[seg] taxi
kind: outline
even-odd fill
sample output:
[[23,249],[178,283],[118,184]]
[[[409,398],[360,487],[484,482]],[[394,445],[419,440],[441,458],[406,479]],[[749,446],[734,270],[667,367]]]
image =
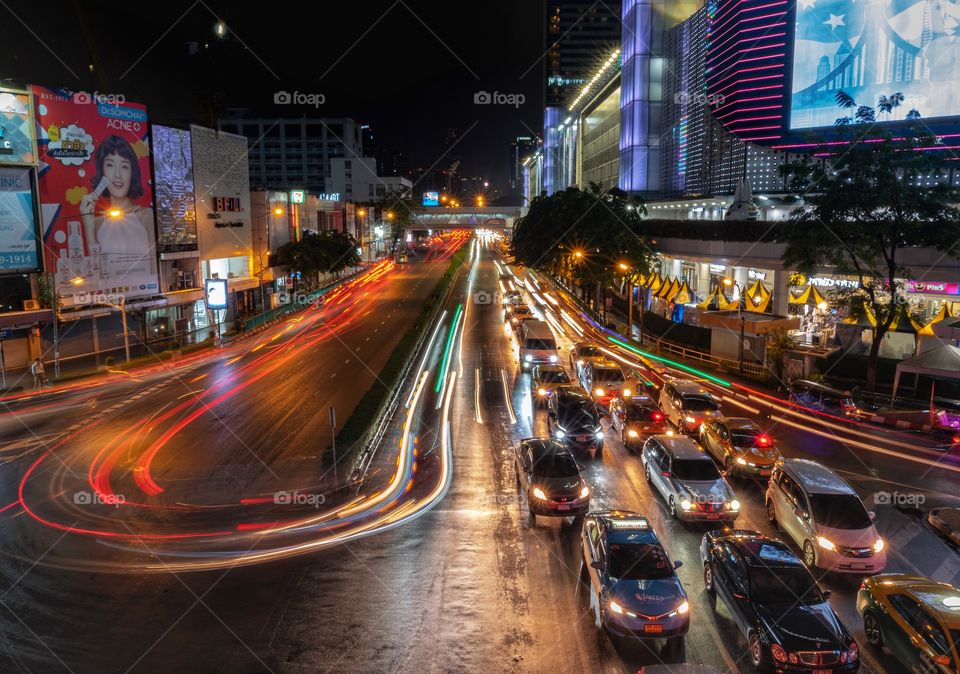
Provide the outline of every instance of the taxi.
[[959,673],[960,651],[960,589],[948,584],[920,576],[903,574],[879,574],[864,580],[860,587],[857,598],[857,609],[862,618],[868,643],[878,649],[885,646],[911,672]]
[[584,521],[581,539],[582,555],[581,580],[590,585],[597,596],[601,623],[604,629],[612,635],[648,639],[667,639],[668,648],[676,652],[682,650],[684,635],[690,630],[689,602],[675,570],[683,564],[679,560],[672,562],[645,516],[630,511],[608,510],[588,513]]
[[560,365],[539,364],[533,367],[531,374],[531,388],[534,406],[545,406],[558,386],[569,385],[571,381],[565,369]]

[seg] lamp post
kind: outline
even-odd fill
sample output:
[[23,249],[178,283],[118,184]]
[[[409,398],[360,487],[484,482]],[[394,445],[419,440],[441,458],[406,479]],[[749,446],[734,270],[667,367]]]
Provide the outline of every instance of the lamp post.
[[628,281],[628,329],[627,333],[628,339],[632,341],[633,337],[633,288],[634,290],[633,278],[630,273],[630,267],[628,264],[621,262],[618,266],[620,270],[625,272],[625,275]]
[[262,214],[257,218],[258,222],[262,219],[264,222],[264,228],[268,243],[267,250],[263,252],[263,244],[264,236],[260,231],[258,225],[257,247],[258,263],[258,273],[257,271],[260,298],[261,308],[261,315],[266,312],[265,300],[265,296],[262,279],[265,270],[263,257],[265,252],[269,257],[269,229],[266,218],[271,215],[278,217],[285,214],[285,209],[281,207],[276,207]]
[[729,278],[724,278],[723,283],[725,286],[732,287],[738,292],[738,310],[739,332],[738,357],[738,368],[741,373],[744,371],[744,358],[745,318],[743,312],[744,299],[742,286],[734,280]]

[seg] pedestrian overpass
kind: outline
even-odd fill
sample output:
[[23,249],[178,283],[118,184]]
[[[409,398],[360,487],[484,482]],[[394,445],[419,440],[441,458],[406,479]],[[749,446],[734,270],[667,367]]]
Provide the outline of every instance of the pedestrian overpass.
[[415,215],[416,223],[410,228],[429,230],[462,229],[479,229],[512,230],[515,222],[527,210],[520,206],[491,206],[487,207],[457,208],[429,207]]

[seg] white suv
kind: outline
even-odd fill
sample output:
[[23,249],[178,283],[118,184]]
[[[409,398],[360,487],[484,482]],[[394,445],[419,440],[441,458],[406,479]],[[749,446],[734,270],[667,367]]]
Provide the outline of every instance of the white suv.
[[781,459],[775,464],[765,497],[768,519],[780,529],[802,549],[806,566],[844,573],[873,574],[883,571],[886,564],[885,544],[873,525],[874,513],[868,513],[861,500],[847,482],[821,464],[806,459]]
[[680,431],[689,434],[698,433],[701,424],[707,419],[721,416],[719,404],[706,388],[691,380],[666,381],[660,391],[659,404],[666,418]]

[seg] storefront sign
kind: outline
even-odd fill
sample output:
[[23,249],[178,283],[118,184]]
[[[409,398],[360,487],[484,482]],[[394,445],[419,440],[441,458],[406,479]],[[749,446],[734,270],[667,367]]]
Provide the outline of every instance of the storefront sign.
[[34,214],[34,197],[30,176],[31,169],[24,167],[0,167],[0,272],[19,271],[36,271],[39,267],[38,263],[36,221]]
[[292,204],[301,204],[305,203],[306,194],[305,190],[291,190],[290,195],[290,200]]
[[208,309],[219,310],[227,308],[227,281],[223,279],[205,279],[205,296]]
[[340,201],[340,193],[318,193],[318,200],[323,201]]
[[906,291],[910,293],[932,294],[945,295],[960,295],[960,283],[930,282],[908,280],[906,283]]
[[860,284],[859,281],[846,279],[838,279],[830,277],[808,277],[807,282],[818,287],[837,288],[859,288]]
[[751,268],[748,271],[748,278],[755,280],[766,280],[767,272]]
[[0,161],[6,164],[17,164],[30,165],[35,161],[36,155],[33,138],[33,121],[30,116],[29,95],[10,91],[0,90]]
[[726,271],[726,267],[723,265],[710,264],[709,267],[710,272],[716,274],[724,274]]

